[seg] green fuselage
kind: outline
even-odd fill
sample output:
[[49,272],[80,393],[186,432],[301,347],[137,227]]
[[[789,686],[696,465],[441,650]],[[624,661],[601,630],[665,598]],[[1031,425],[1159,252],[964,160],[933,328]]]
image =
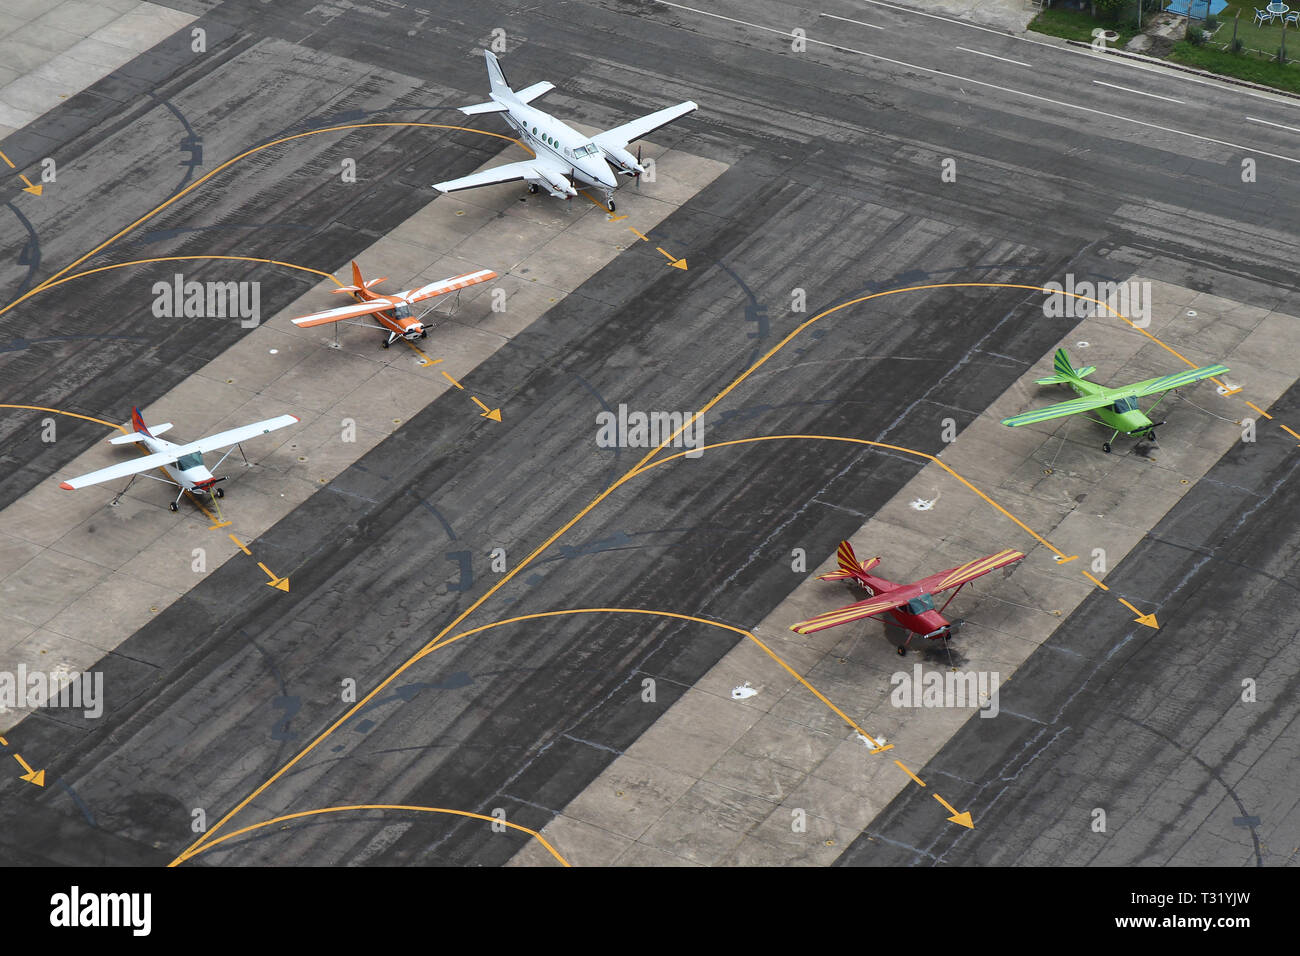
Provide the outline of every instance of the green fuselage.
[[1112,398],[1112,403],[1093,410],[1099,417],[1100,421],[1121,434],[1132,434],[1149,430],[1155,425],[1142,410],[1138,409],[1136,397],[1132,397],[1132,388],[1107,388],[1085,380],[1078,380],[1067,383],[1080,397],[1103,396]]

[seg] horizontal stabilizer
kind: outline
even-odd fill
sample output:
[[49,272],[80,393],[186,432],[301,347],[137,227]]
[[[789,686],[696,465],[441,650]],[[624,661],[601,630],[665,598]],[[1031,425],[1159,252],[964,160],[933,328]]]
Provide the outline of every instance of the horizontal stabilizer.
[[[110,444],[119,445],[143,441],[145,436],[138,432],[131,432],[131,433],[115,437],[108,439]],[[172,423],[163,423],[158,425],[150,427],[151,435],[155,437],[165,432],[173,427]]]
[[459,111],[467,115],[474,115],[490,113],[504,112],[508,112],[508,106],[493,102],[486,102],[459,108]]
[[1038,379],[1035,383],[1040,385],[1065,384],[1075,380],[1082,379],[1096,371],[1096,367],[1091,366],[1073,371],[1073,374],[1068,375],[1059,373],[1042,379]]
[[514,93],[515,97],[523,103],[529,103],[555,88],[553,83],[546,81],[541,81]]

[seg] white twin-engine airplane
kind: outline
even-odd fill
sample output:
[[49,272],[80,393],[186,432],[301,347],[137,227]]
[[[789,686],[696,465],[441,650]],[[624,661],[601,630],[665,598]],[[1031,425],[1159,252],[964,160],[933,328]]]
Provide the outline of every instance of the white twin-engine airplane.
[[150,453],[144,456],[61,482],[60,488],[71,490],[127,476],[133,477],[159,467],[169,476],[170,480],[148,475],[144,476],[176,485],[181,489],[169,507],[172,512],[177,511],[180,498],[187,491],[223,498],[225,493],[215,485],[226,477],[216,477],[204,466],[203,453],[230,447],[213,468],[219,468],[234,448],[244,441],[299,422],[299,417],[290,414],[224,431],[180,446],[156,436],[173,427],[171,423],[156,425],[151,431],[146,425],[138,409],[133,407],[131,418],[133,432],[108,439],[111,444],[141,443]]
[[490,102],[460,108],[464,114],[499,113],[536,155],[533,159],[504,165],[434,185],[435,189],[447,192],[519,180],[527,180],[531,194],[544,187],[553,197],[569,199],[577,195],[576,184],[600,188],[605,192],[607,209],[616,210],[613,193],[617,185],[616,173],[638,179],[647,169],[625,147],[698,108],[692,100],[653,113],[588,138],[552,116],[527,104],[554,88],[554,84],[543,81],[516,92],[510,88],[494,53],[484,50],[491,85]]

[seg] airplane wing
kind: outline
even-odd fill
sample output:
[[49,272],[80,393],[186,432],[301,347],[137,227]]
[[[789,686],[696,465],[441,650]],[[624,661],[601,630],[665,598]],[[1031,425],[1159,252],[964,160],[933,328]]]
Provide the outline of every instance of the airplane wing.
[[1014,427],[1070,415],[1113,404],[1118,396],[1112,393],[1108,395],[1087,396],[1051,405],[1002,420],[1003,425]]
[[61,482],[60,488],[71,490],[144,472],[165,465],[170,465],[185,455],[222,449],[260,435],[297,423],[301,419],[292,415],[283,415],[278,417],[228,430],[184,445],[178,445],[164,452],[150,454],[111,466]]
[[907,603],[907,598],[892,598],[887,595],[882,597],[876,597],[844,607],[817,615],[810,619],[791,625],[791,630],[801,634],[808,634],[841,624],[847,623],[888,611]]
[[1024,553],[1015,550],[1007,549],[990,556],[980,558],[957,567],[936,573],[915,583],[929,593],[935,593],[959,586],[992,571],[1020,560],[1025,557]]
[[1229,371],[1227,367],[1220,364],[1210,366],[1191,369],[1138,383],[1131,387],[1137,396],[1145,396],[1160,393]]
[[698,109],[697,104],[692,101],[687,101],[680,104],[657,111],[596,135],[591,139],[595,144],[603,148],[625,149],[628,144],[644,137],[656,130]]
[[489,281],[498,277],[494,271],[488,270],[481,270],[441,280],[399,294],[410,302],[414,302],[455,291],[471,285]]
[[202,438],[173,450],[179,456],[196,452],[205,452],[219,450],[299,422],[298,416],[287,414],[278,417],[242,426]]
[[385,300],[373,300],[332,309],[293,319],[293,323],[301,327],[310,327],[359,317],[385,311],[394,307],[392,302]]
[[461,178],[434,184],[433,188],[445,193],[460,190],[521,180],[542,180],[547,178],[533,159],[508,164],[477,172]]

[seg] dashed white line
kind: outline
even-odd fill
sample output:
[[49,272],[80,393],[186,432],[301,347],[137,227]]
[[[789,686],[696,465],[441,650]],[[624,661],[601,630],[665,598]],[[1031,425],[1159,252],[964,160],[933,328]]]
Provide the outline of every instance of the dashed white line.
[[1020,61],[973,49],[957,46],[955,49],[966,52],[987,57],[1025,67],[1031,67],[1030,64]]
[[1093,83],[1099,85],[1122,91],[1159,99],[1178,104],[1185,105],[1184,101],[1177,99],[1126,87],[1094,79]]
[[820,17],[847,22],[879,30],[884,30],[884,27],[866,22],[824,13],[819,13]]
[[[1247,146],[1141,120],[986,82],[860,50],[806,37],[806,42],[861,56],[908,69],[988,88],[1069,109],[1117,120],[1139,126],[1233,149],[1241,150],[1299,165],[1300,158],[1273,153],[1251,146]],[[790,32],[730,17],[666,0],[654,0],[662,5],[750,27],[765,32],[792,38],[796,36]]]
[[1285,125],[1248,116],[1247,115],[1246,120],[1254,123],[1266,125],[1298,133],[1300,133],[1300,128]]

